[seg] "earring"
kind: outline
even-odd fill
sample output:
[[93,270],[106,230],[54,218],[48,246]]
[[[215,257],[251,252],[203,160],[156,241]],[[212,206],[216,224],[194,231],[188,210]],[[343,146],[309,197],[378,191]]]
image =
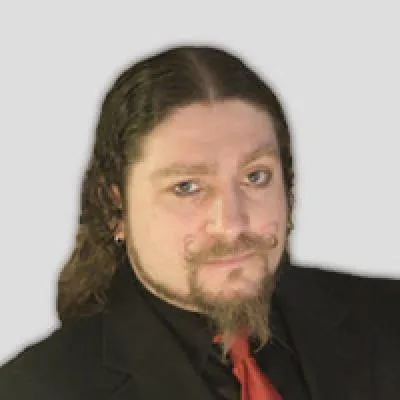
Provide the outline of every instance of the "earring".
[[114,240],[117,245],[121,245],[123,242],[123,241],[120,237],[116,236],[115,235]]

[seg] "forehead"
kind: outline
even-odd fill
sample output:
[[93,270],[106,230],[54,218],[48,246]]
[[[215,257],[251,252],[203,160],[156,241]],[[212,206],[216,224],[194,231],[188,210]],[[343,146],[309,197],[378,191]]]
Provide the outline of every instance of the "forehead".
[[230,144],[230,148],[236,145],[242,146],[246,143],[255,143],[266,139],[270,142],[275,142],[275,134],[272,120],[266,112],[250,104],[240,100],[230,100],[207,104],[193,104],[177,110],[163,122],[155,127],[148,138],[147,145],[148,150],[166,149],[171,150],[176,149],[178,153],[182,153],[186,149],[198,147],[209,147],[217,145],[224,147]]
[[141,177],[150,182],[156,182],[161,179],[180,175],[205,175],[221,173],[230,173],[239,169],[260,157],[267,156],[272,160],[279,162],[278,147],[272,121],[266,112],[237,99],[209,104],[196,104],[185,107],[175,112],[168,118],[154,129],[144,140],[142,150],[144,154],[142,160],[134,165],[130,171],[135,174],[136,178]]

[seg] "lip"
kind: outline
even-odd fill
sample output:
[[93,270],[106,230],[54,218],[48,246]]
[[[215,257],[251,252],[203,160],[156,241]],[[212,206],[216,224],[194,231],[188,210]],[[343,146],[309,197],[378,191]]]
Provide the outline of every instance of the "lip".
[[245,261],[256,254],[253,252],[249,253],[246,253],[242,255],[232,258],[219,259],[219,260],[207,262],[206,264],[209,265],[221,266],[228,265],[232,265]]

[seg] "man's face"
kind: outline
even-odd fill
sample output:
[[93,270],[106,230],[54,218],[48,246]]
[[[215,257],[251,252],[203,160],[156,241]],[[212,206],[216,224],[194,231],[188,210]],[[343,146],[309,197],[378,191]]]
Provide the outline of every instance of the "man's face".
[[[128,254],[137,276],[150,291],[173,304],[192,310],[198,310],[214,304],[239,303],[257,298],[262,292],[266,282],[270,281],[282,255],[285,239],[287,215],[285,192],[277,142],[271,120],[266,113],[242,101],[231,100],[210,104],[194,104],[178,110],[153,130],[144,143],[144,161],[132,165],[127,182],[127,215],[124,226]],[[246,253],[252,255],[236,263],[214,264],[210,262],[216,259],[231,258]]]

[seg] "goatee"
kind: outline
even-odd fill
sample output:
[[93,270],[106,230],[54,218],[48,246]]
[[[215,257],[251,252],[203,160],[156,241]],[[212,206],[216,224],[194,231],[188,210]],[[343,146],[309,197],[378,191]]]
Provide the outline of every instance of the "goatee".
[[232,338],[239,332],[245,329],[249,335],[249,339],[257,346],[257,350],[262,348],[266,344],[270,338],[269,318],[270,306],[272,297],[275,287],[275,275],[266,274],[261,284],[261,288],[258,294],[253,297],[239,297],[229,300],[221,300],[217,298],[211,298],[200,291],[193,286],[190,297],[190,303],[194,304],[205,314],[209,317],[210,327],[212,331],[220,335],[220,343],[224,357],[228,353]]

